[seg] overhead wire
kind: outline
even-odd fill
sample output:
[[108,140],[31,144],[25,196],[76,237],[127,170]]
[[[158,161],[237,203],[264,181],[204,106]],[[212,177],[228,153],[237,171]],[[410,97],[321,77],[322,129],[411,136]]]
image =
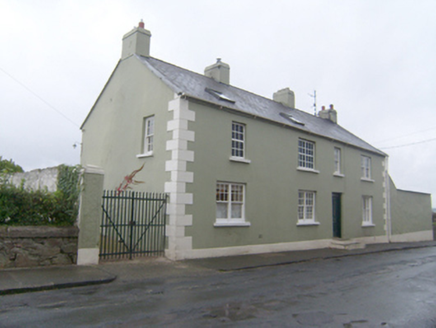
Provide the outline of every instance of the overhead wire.
[[430,138],[432,139],[428,139],[416,142],[405,144],[395,146],[383,147],[378,147],[381,149],[390,149],[406,147],[429,142],[434,141],[436,141],[436,138]]
[[44,99],[35,92],[28,87],[23,83],[6,71],[2,68],[0,66],[0,70],[20,85],[25,89],[32,94],[49,107],[67,120],[71,123],[80,128],[80,126],[75,122],[59,110]]
[[[77,127],[81,128],[79,125],[63,113],[28,87],[23,83],[2,68],[0,66],[0,70],[29,92],[32,94],[45,104],[64,118]],[[392,149],[406,147],[429,142],[436,141],[436,137],[431,139],[428,139],[416,142],[405,144],[393,146],[383,147],[378,147],[381,149]],[[424,132],[431,130],[436,129],[436,126],[428,129],[419,131],[409,134],[393,138],[385,139],[378,142],[383,142],[397,139]]]
[[381,140],[373,142],[376,143],[382,143],[388,141],[399,139],[413,135],[419,134],[425,132],[436,129],[436,127],[432,127],[427,129],[418,131],[403,135],[386,139]]

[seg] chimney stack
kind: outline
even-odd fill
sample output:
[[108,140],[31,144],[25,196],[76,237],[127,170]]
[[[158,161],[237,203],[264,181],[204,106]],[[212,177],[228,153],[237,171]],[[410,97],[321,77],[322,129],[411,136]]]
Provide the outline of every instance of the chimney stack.
[[227,84],[230,84],[230,66],[227,64],[221,61],[221,58],[217,58],[217,62],[216,63],[205,68],[204,73],[205,76],[213,78],[215,81]]
[[135,54],[147,57],[150,56],[150,41],[151,35],[150,31],[144,29],[144,22],[141,20],[138,25],[138,26],[128,33],[124,35],[123,39],[122,54],[121,59],[124,59],[134,54]]
[[284,89],[279,90],[273,94],[273,100],[291,108],[295,108],[295,95],[293,91],[288,88],[284,88]]
[[320,112],[319,110],[318,116],[321,118],[332,121],[333,123],[337,124],[337,111],[335,110],[333,105],[331,104],[329,109],[327,110],[326,111],[325,106],[322,106],[322,110]]

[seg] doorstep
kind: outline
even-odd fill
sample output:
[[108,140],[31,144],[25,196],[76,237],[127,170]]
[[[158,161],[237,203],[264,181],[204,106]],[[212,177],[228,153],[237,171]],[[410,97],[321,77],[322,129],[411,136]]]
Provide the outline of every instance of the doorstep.
[[351,239],[339,239],[334,238],[330,243],[330,248],[341,249],[346,250],[363,249],[367,246],[365,244]]

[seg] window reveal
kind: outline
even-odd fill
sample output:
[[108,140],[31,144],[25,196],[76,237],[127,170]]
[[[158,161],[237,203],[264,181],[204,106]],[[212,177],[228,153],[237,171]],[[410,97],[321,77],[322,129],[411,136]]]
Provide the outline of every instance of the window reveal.
[[234,157],[244,158],[245,154],[245,125],[239,123],[233,122],[232,125],[232,151],[231,155]]
[[315,192],[309,191],[299,191],[298,206],[298,221],[301,222],[315,222]]
[[236,220],[240,221],[245,219],[244,207],[245,197],[245,185],[241,184],[229,183],[218,182],[216,188],[216,220],[224,220],[231,221]]
[[143,154],[148,154],[153,152],[154,146],[154,116],[151,116],[144,119],[144,131],[143,150]]
[[314,169],[315,147],[315,143],[307,140],[299,139],[298,150],[299,155],[298,160],[298,166],[304,168],[310,169]]
[[361,155],[361,166],[362,178],[367,179],[371,179],[371,158],[366,156]]

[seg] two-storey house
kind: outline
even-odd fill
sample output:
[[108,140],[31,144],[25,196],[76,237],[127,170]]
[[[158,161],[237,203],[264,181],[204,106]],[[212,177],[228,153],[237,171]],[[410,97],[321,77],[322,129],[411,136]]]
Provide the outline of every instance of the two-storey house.
[[[150,32],[141,24],[123,37],[122,56],[82,127],[83,134],[82,165],[95,165],[105,170],[105,189],[115,189],[125,175],[144,164],[144,169],[137,176],[146,183],[136,186],[138,190],[169,193],[166,255],[173,259],[205,257],[329,247],[342,241],[357,244],[387,242],[392,239],[391,194],[395,188],[388,175],[388,155],[339,126],[337,112],[332,106],[319,112],[316,116],[295,108],[294,93],[287,88],[278,91],[269,99],[230,85],[230,67],[219,59],[201,75],[150,56]],[[402,220],[415,222],[405,230],[398,226],[399,241],[430,239],[431,223],[431,208],[428,194],[416,194],[424,206]],[[416,202],[407,200],[408,195],[397,206]]]

